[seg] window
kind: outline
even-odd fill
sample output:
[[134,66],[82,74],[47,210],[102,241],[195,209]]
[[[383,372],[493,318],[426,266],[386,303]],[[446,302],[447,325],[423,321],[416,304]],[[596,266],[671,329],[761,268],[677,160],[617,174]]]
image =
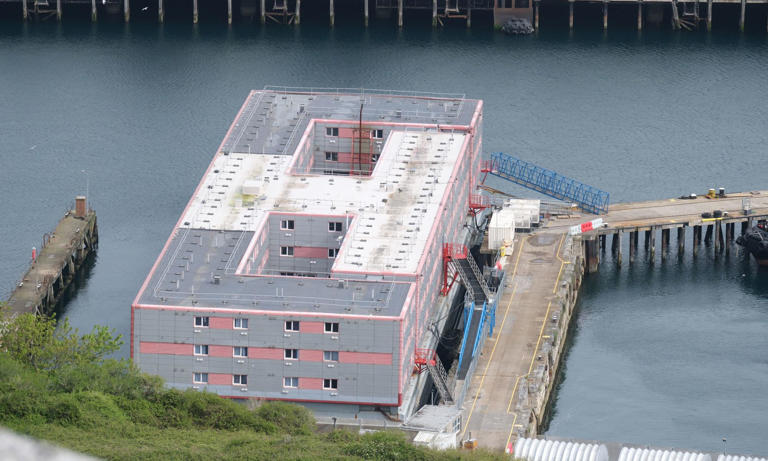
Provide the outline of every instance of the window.
[[371,137],[375,139],[383,139],[383,130],[381,129],[374,129],[372,130],[371,131]]
[[208,373],[200,373],[196,372],[194,373],[193,374],[193,382],[196,383],[208,383]]
[[515,0],[514,5],[515,8],[529,8],[530,5],[529,0]]
[[235,374],[237,375],[233,375],[233,385],[247,385],[247,375],[241,375]]
[[194,355],[208,356],[208,345],[194,345]]
[[337,362],[339,358],[339,352],[337,351],[324,351],[323,355],[323,359],[324,361],[328,361]]
[[328,225],[328,231],[331,232],[341,232],[343,227],[342,226],[342,222],[329,222]]
[[339,249],[337,248],[329,248],[328,251],[328,257],[330,258],[334,258],[338,255]]
[[246,318],[235,318],[234,321],[234,328],[237,329],[247,329],[248,327],[248,319]]
[[338,161],[338,152],[325,152],[325,160],[328,161]]
[[233,349],[233,356],[236,357],[247,357],[248,355],[248,348],[246,347],[235,346]]
[[280,229],[283,230],[293,230],[295,225],[295,224],[294,220],[281,220],[280,225]]
[[209,317],[205,317],[195,316],[194,319],[194,325],[197,327],[208,327],[209,325]]
[[281,246],[280,248],[280,252],[281,256],[293,256],[294,254],[294,247],[286,246]]
[[337,137],[339,133],[338,128],[339,127],[326,127],[326,136]]
[[288,388],[298,388],[298,377],[284,377],[283,387]]
[[300,325],[299,321],[285,321],[285,331],[291,331],[298,332],[299,330]]
[[339,323],[337,322],[325,322],[325,326],[324,329],[325,333],[338,333],[339,331]]
[[336,379],[324,379],[323,382],[323,389],[332,390],[337,390],[338,388],[338,380]]
[[297,360],[299,357],[299,353],[298,349],[284,349],[284,358],[287,360]]

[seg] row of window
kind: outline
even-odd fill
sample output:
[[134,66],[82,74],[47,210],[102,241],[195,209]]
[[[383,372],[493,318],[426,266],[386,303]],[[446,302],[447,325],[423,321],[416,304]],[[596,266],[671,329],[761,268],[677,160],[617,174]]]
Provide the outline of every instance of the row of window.
[[[295,220],[288,219],[280,220],[280,230],[295,230]],[[328,222],[328,232],[341,232],[343,228],[343,222]]]
[[[329,362],[338,362],[339,358],[339,351],[323,351],[323,360]],[[199,356],[205,356],[209,355],[209,345],[204,345],[196,344],[194,347],[194,355]],[[284,358],[287,360],[299,360],[299,349],[284,349]],[[234,346],[233,349],[233,357],[248,357],[248,351],[247,347]]]
[[[338,152],[334,152],[326,151],[325,154],[325,160],[327,161],[338,162]],[[375,153],[377,154],[371,154],[371,160],[374,164],[375,163],[377,162],[380,156],[380,154]]]
[[[193,372],[193,383],[198,384],[208,384],[209,380],[207,372]],[[299,388],[299,377],[283,377],[283,388]],[[338,390],[338,379],[334,378],[323,379],[323,390]],[[248,375],[233,374],[232,384],[243,386],[248,384]]]
[[[326,127],[326,136],[333,137],[339,137],[339,127]],[[383,129],[371,129],[370,132],[372,138],[377,139],[383,139]]]
[[[248,318],[233,318],[233,329],[248,329]],[[195,327],[209,327],[210,317],[196,316],[194,318],[194,323]]]
[[[289,320],[284,322],[284,330],[292,332],[300,332],[300,321]],[[209,327],[210,323],[210,317],[206,316],[194,316],[194,323],[195,327]],[[324,333],[339,333],[339,322],[324,322]],[[248,329],[248,318],[233,318],[233,327],[236,329]]]
[[[280,246],[280,256],[293,257],[294,255],[294,247],[290,246]],[[339,252],[339,248],[328,248],[328,258],[336,258]]]

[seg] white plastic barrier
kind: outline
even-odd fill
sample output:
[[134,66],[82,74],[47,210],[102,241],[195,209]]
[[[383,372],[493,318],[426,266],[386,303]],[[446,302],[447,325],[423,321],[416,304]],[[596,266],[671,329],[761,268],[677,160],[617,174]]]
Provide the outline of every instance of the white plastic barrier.
[[677,451],[671,450],[665,450],[642,448],[632,448],[624,447],[620,452],[618,461],[712,461],[710,455],[702,453]]
[[514,458],[527,461],[608,461],[608,452],[605,445],[563,441],[526,438],[519,438],[513,447],[508,447],[506,451],[513,454]]

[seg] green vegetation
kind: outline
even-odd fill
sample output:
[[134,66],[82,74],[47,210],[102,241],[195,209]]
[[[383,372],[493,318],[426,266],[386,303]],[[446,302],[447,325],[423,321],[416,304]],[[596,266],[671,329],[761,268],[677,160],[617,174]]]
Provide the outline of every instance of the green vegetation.
[[480,451],[472,452],[459,451],[439,452],[413,446],[401,432],[391,431],[362,435],[342,430],[318,434],[312,416],[304,407],[280,402],[261,403],[252,409],[209,393],[166,389],[159,378],[140,373],[129,361],[108,358],[123,342],[106,328],[97,327],[89,334],[81,335],[64,320],[57,326],[55,320],[27,315],[0,319],[0,424],[22,433],[50,441],[74,450],[109,459],[148,459],[167,460],[222,459],[316,460],[321,459],[424,460],[458,460],[505,459],[503,455]]

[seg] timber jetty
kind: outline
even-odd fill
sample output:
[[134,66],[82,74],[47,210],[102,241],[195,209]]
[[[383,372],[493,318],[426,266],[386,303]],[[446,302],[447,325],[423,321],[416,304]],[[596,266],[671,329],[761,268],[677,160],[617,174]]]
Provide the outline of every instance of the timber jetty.
[[156,17],[157,23],[164,23],[167,11],[187,16],[191,22],[197,24],[202,14],[213,14],[230,24],[236,19],[246,23],[255,21],[292,26],[300,25],[303,17],[323,17],[332,28],[336,23],[337,12],[343,11],[346,18],[357,16],[366,28],[374,17],[377,21],[388,21],[402,29],[406,24],[421,25],[441,27],[453,22],[472,27],[474,17],[481,26],[501,27],[510,20],[525,20],[538,30],[543,17],[549,20],[567,14],[569,29],[575,28],[577,16],[582,21],[590,14],[593,21],[602,17],[602,29],[609,29],[609,10],[625,15],[627,8],[633,8],[632,14],[637,16],[637,29],[642,31],[645,23],[655,26],[670,24],[671,28],[691,30],[701,28],[711,30],[715,11],[721,20],[730,16],[736,28],[736,22],[732,17],[737,14],[739,30],[743,31],[748,13],[763,17],[768,0],[346,0],[315,0],[310,2],[299,0],[228,0],[204,5],[205,11],[201,11],[196,0],[154,0],[141,2],[126,0],[0,0],[0,5],[10,5],[7,9],[24,20],[54,18],[60,22],[64,16],[90,17],[93,22],[106,15],[121,16],[127,24],[133,15]]
[[38,252],[34,248],[31,265],[8,299],[8,304],[11,314],[32,313],[44,315],[50,315],[55,309],[62,296],[69,287],[88,258],[98,248],[98,226],[95,212],[87,206],[86,196],[77,196],[75,210],[68,211],[58,224],[53,233],[43,235],[42,249]]

